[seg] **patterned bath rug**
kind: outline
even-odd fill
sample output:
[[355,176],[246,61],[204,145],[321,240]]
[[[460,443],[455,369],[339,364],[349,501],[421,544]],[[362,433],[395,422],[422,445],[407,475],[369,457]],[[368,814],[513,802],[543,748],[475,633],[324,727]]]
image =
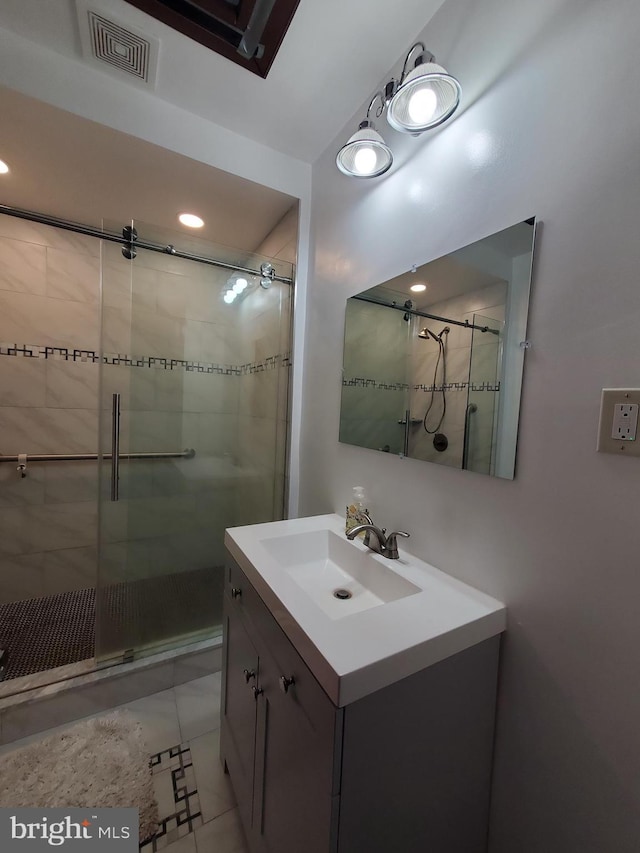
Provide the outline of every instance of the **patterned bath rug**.
[[105,716],[78,723],[58,734],[48,736],[0,756],[0,806],[13,808],[28,807],[69,807],[96,808],[119,807],[138,808],[140,817],[140,842],[154,835],[158,828],[158,814],[148,753],[139,723],[127,711],[119,711]]

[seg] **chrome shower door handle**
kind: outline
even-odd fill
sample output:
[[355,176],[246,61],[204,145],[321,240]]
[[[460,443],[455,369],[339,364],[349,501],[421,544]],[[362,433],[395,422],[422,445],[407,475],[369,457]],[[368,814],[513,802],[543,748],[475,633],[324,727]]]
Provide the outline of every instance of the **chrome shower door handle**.
[[111,460],[111,501],[119,501],[119,468],[120,446],[120,394],[115,392],[112,396],[112,437]]

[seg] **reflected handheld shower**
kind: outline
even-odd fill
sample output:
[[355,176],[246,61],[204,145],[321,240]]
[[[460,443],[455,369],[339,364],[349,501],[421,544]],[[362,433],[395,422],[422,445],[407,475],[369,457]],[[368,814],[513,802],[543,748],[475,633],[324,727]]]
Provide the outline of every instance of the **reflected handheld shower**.
[[[423,420],[423,426],[425,431],[429,434],[437,436],[444,420],[446,413],[446,394],[445,390],[446,380],[446,338],[444,341],[442,336],[448,336],[451,327],[445,326],[438,335],[432,331],[425,326],[425,327],[418,332],[418,337],[425,340],[432,339],[438,344],[439,350],[434,371],[431,394],[431,398],[425,413]],[[432,429],[428,427],[427,423],[428,417],[434,404],[438,369],[442,360],[442,386],[441,390],[442,398],[442,412],[439,420],[436,426]],[[433,441],[437,449],[445,449],[446,445],[440,448]]]

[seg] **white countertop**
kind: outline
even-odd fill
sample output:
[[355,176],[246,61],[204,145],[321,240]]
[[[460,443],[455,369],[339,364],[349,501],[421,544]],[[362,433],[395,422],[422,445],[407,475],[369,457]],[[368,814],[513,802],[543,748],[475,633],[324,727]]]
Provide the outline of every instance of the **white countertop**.
[[390,560],[372,552],[358,540],[348,544],[365,553],[370,561],[377,561],[418,587],[417,593],[338,619],[331,619],[279,563],[263,543],[271,538],[330,530],[344,538],[344,517],[333,514],[230,528],[225,532],[225,545],[335,705],[343,706],[504,631],[506,626],[506,608],[502,603],[400,549],[400,560]]

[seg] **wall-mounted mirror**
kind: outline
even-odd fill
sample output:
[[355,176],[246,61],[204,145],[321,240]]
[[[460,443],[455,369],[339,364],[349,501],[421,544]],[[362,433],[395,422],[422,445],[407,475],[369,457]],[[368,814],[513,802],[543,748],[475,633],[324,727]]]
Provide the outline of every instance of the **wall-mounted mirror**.
[[510,479],[514,477],[517,436],[535,229],[535,219],[528,219],[349,298],[346,307],[340,435],[341,442]]

